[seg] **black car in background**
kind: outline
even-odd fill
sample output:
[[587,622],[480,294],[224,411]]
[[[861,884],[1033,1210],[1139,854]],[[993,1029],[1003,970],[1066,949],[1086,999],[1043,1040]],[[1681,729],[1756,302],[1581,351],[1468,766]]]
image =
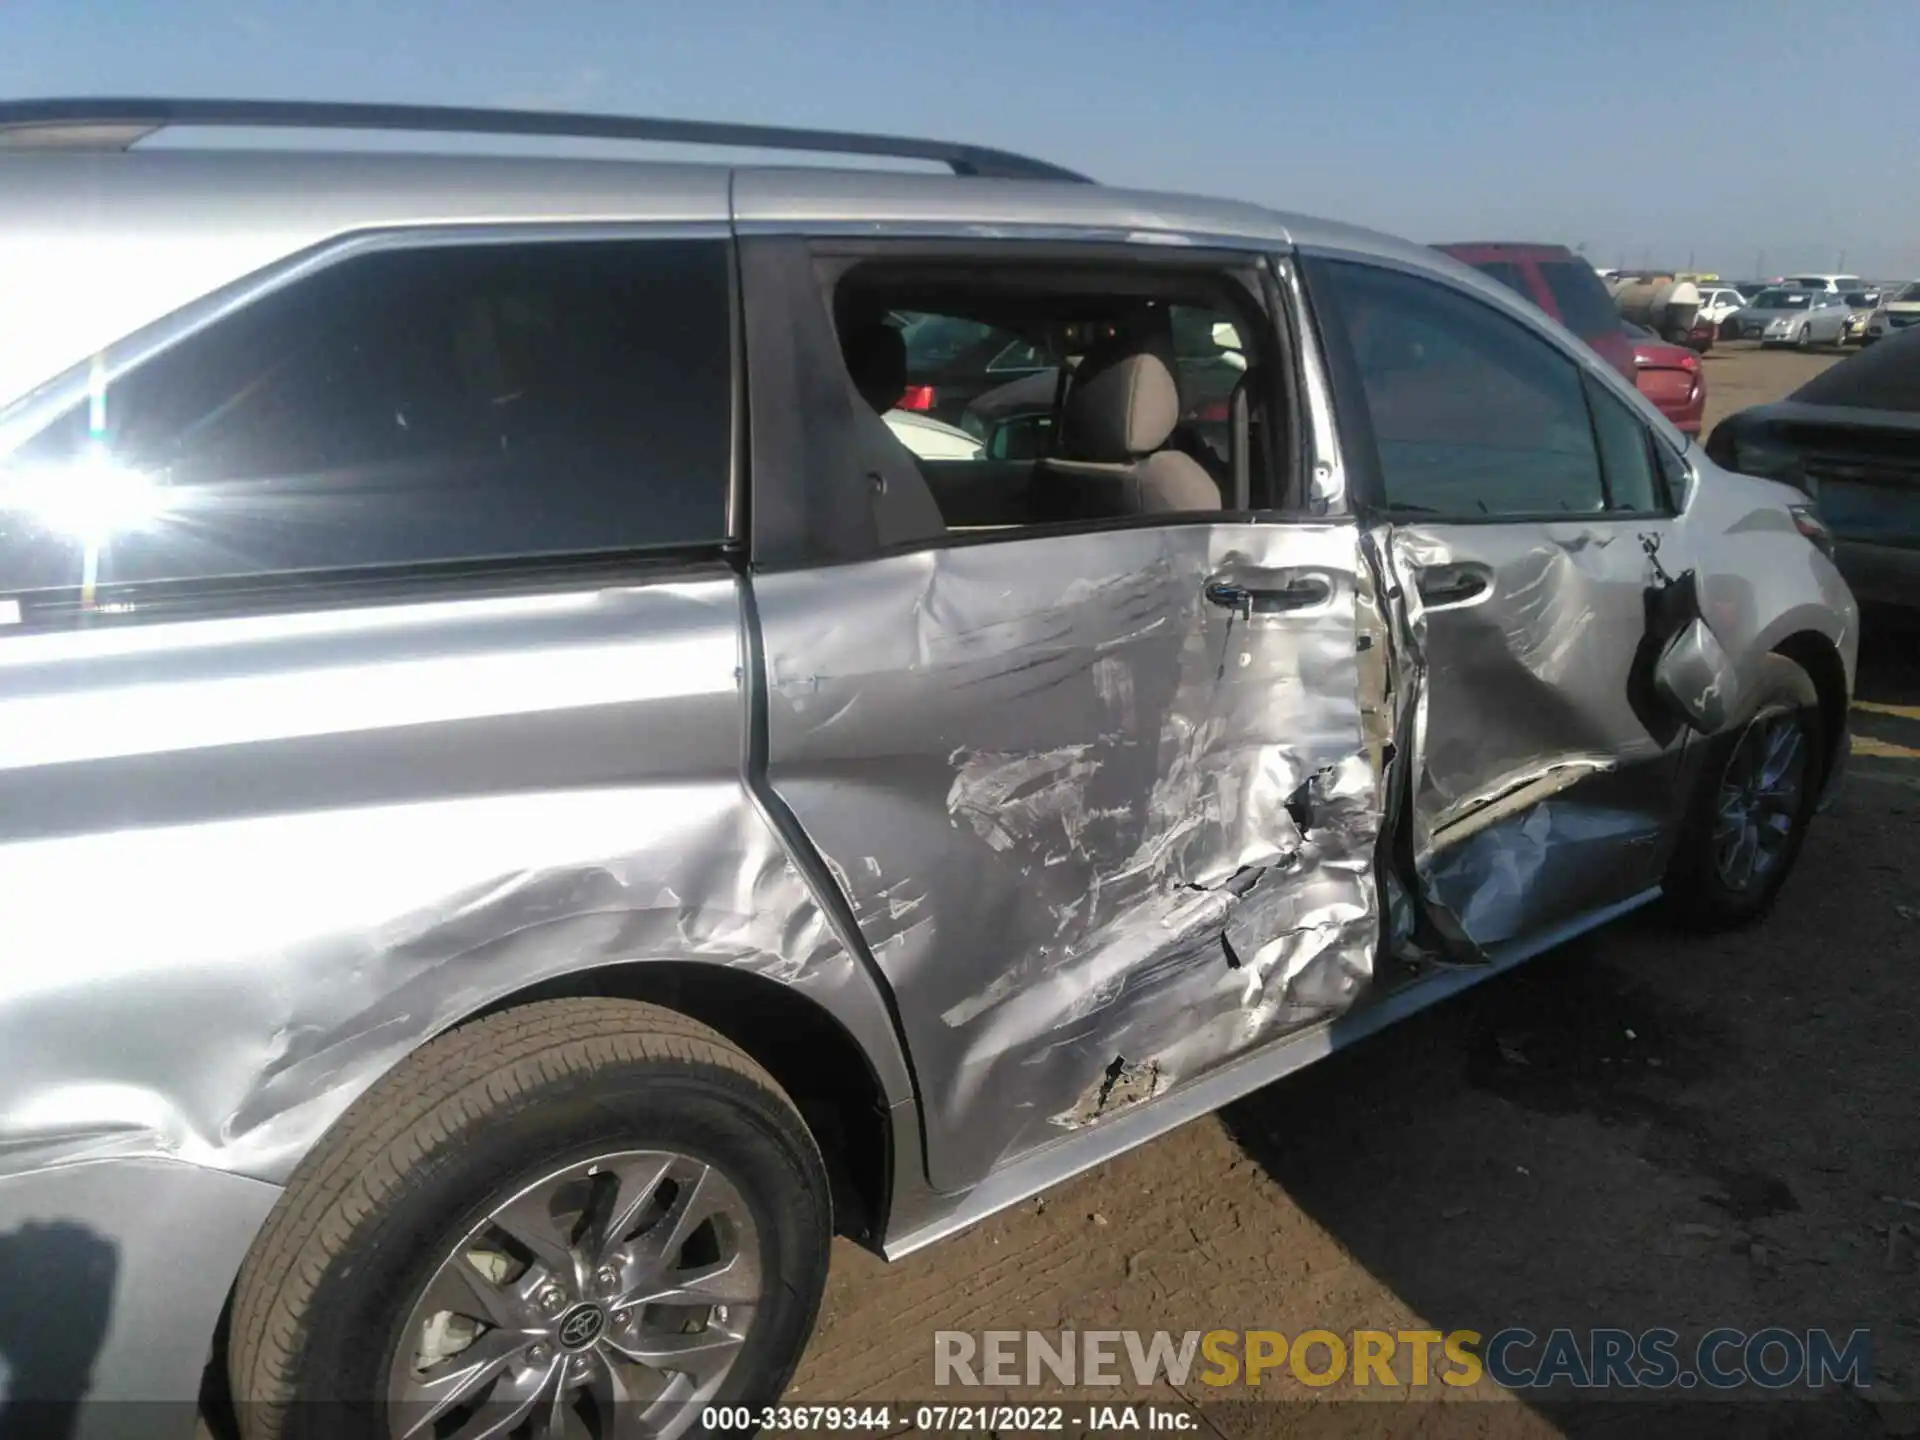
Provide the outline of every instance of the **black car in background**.
[[1837,563],[1861,602],[1920,611],[1920,326],[1863,351],[1821,373],[1781,401],[1736,412],[1715,428],[1705,448],[1721,467],[1790,483],[1808,494],[1834,538]]

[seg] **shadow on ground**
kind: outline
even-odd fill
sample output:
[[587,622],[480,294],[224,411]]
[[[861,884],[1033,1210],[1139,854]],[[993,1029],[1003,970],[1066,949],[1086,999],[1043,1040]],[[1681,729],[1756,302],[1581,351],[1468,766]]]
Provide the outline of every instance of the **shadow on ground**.
[[1870,1330],[1875,1384],[1866,1394],[1797,1392],[1792,1400],[1709,1405],[1696,1392],[1597,1398],[1565,1388],[1527,1403],[1568,1436],[1828,1437],[1920,1434],[1920,1291],[1912,1245],[1920,1212],[1920,1107],[1914,1100],[1920,945],[1920,710],[1920,656],[1911,631],[1874,624],[1862,663],[1856,723],[1880,741],[1836,808],[1821,820],[1772,917],[1736,936],[1677,937],[1652,913],[1636,916],[1247,1098],[1223,1116],[1239,1146],[1383,1285],[1438,1329],[1674,1328],[1685,1360],[1698,1337],[1713,1327]]

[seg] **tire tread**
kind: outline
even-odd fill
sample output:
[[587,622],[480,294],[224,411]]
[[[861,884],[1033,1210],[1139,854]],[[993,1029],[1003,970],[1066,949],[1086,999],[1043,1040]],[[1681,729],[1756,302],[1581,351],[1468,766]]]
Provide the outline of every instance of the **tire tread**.
[[445,1033],[408,1056],[363,1096],[297,1168],[252,1247],[236,1284],[229,1348],[229,1376],[247,1440],[279,1440],[295,1391],[306,1317],[313,1296],[329,1268],[383,1201],[465,1132],[545,1088],[590,1076],[610,1065],[661,1061],[717,1073],[778,1102],[806,1134],[797,1108],[770,1074],[719,1033],[681,1014],[643,1002],[589,998],[545,1001],[511,1009]]

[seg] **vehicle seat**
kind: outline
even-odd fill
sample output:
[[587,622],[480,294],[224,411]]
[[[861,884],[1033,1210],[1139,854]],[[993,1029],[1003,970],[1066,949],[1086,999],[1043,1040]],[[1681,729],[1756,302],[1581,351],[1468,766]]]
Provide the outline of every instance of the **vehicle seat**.
[[1178,450],[1163,449],[1180,421],[1180,399],[1174,373],[1163,357],[1134,340],[1088,354],[1073,377],[1063,415],[1059,457],[1042,461],[1035,487],[1035,520],[1048,521],[1113,518],[1133,515],[1221,509],[1220,486],[1199,462]]
[[842,338],[843,356],[850,380],[864,405],[856,406],[854,422],[863,454],[874,467],[870,475],[878,543],[884,547],[942,536],[946,530],[944,519],[913,454],[881,417],[895,406],[906,389],[907,359],[904,339],[896,327],[877,321],[850,326]]

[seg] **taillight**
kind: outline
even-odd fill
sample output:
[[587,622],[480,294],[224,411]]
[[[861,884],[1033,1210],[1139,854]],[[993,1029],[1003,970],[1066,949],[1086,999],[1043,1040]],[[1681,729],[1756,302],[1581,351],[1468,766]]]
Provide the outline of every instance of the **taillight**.
[[1203,406],[1196,412],[1195,419],[1201,423],[1225,423],[1230,417],[1230,409],[1228,400],[1221,399],[1209,403]]
[[927,385],[916,385],[906,387],[896,407],[901,410],[927,412],[932,410],[935,402],[935,388]]

